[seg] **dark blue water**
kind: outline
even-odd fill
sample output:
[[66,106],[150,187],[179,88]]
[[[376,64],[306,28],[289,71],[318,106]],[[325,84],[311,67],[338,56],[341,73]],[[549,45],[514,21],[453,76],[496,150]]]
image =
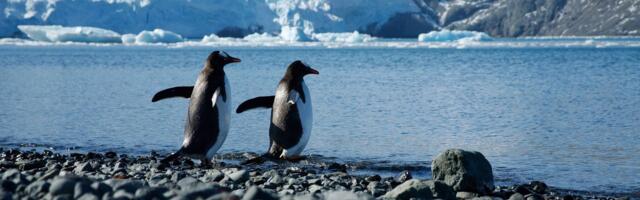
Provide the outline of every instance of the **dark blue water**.
[[[482,151],[491,162],[499,180],[509,183],[542,180],[553,186],[583,190],[614,191],[638,191],[640,187],[640,48],[622,48],[452,49],[417,49],[231,48],[225,50],[232,55],[243,59],[243,63],[227,66],[226,71],[232,85],[232,99],[234,107],[244,100],[255,96],[272,94],[288,63],[300,58],[320,71],[320,75],[306,78],[314,104],[314,129],[305,153],[335,157],[346,160],[371,160],[401,162],[428,161],[448,147]],[[184,99],[172,99],[154,103],[149,102],[155,92],[168,87],[193,84],[205,58],[213,48],[117,47],[70,46],[66,47],[28,47],[0,46],[0,146],[13,146],[25,143],[41,144],[59,149],[74,148],[90,151],[116,150],[120,152],[145,154],[152,150],[169,153],[180,146],[188,101]],[[257,110],[232,116],[231,130],[221,152],[241,151],[264,152],[268,144],[269,110]]]

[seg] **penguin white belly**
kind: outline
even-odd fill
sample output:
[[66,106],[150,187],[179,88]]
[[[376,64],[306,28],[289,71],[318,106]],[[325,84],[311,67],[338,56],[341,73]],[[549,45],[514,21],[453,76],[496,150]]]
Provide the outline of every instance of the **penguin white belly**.
[[214,145],[209,148],[206,154],[207,159],[211,160],[218,150],[219,150],[226,139],[227,135],[229,131],[230,118],[231,106],[231,94],[230,85],[228,80],[225,75],[225,81],[226,101],[224,101],[223,97],[219,95],[220,89],[216,90],[212,98],[213,106],[216,106],[218,113],[218,118],[219,132]]
[[[304,92],[304,98],[306,101],[304,103],[300,97],[295,98],[295,107],[296,105],[299,113],[302,127],[302,134],[300,139],[298,143],[292,147],[287,149],[283,151],[281,157],[288,157],[300,155],[305,148],[309,140],[311,132],[313,119],[312,106],[310,94],[309,90],[304,82],[302,82],[302,88]],[[299,95],[293,89],[291,92],[296,94],[290,94],[290,96],[295,96]]]

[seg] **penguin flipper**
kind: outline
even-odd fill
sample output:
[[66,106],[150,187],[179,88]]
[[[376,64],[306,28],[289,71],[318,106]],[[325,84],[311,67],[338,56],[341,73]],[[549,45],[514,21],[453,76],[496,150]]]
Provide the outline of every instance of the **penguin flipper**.
[[262,97],[258,97],[251,99],[247,100],[240,104],[236,110],[236,113],[241,113],[247,110],[257,108],[259,107],[270,108],[273,106],[273,101],[274,103],[275,96],[260,96]]
[[192,86],[178,86],[180,87],[175,87],[166,89],[159,92],[154,95],[151,102],[155,102],[163,99],[177,97],[190,98],[191,95],[194,87]]

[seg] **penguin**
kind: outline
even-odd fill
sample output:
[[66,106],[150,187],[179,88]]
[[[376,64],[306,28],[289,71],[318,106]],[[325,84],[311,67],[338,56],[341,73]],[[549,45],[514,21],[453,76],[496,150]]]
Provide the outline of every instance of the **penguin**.
[[204,64],[204,66],[197,79],[194,86],[182,86],[165,89],[155,94],[152,99],[152,103],[163,99],[175,97],[182,97],[190,99],[184,133],[184,139],[181,148],[173,154],[162,160],[163,163],[170,162],[181,156],[186,156],[192,158],[201,160],[203,166],[210,165],[213,157],[223,144],[229,131],[230,115],[231,110],[230,85],[223,68],[228,64],[233,63],[240,62],[240,59],[229,56],[226,52],[220,51],[213,51],[208,57]]
[[311,98],[309,89],[305,83],[303,77],[309,74],[319,75],[318,71],[310,67],[302,61],[297,60],[290,64],[278,85],[274,96],[262,96],[247,100],[238,106],[235,113],[241,113],[247,110],[257,108],[271,108],[271,122],[269,130],[270,146],[267,153],[263,157],[278,159],[291,160],[301,159],[300,155],[306,146],[308,142],[311,132],[313,119]]

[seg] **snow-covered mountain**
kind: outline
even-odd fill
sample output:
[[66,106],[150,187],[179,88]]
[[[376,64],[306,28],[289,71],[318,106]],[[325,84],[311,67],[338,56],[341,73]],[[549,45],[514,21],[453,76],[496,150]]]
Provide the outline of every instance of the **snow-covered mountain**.
[[242,37],[256,32],[260,33],[264,32],[297,40],[303,40],[315,33],[356,31],[379,37],[416,37],[421,33],[442,29],[461,30],[469,30],[485,32],[492,36],[506,37],[552,35],[640,35],[640,0],[630,0],[592,1],[587,0],[327,0],[114,0],[0,0],[0,37],[24,37],[23,33],[18,29],[18,25],[42,25],[87,26],[111,30],[120,34],[137,33],[146,30],[162,29],[174,32],[186,38],[201,38],[212,33],[226,37]]

